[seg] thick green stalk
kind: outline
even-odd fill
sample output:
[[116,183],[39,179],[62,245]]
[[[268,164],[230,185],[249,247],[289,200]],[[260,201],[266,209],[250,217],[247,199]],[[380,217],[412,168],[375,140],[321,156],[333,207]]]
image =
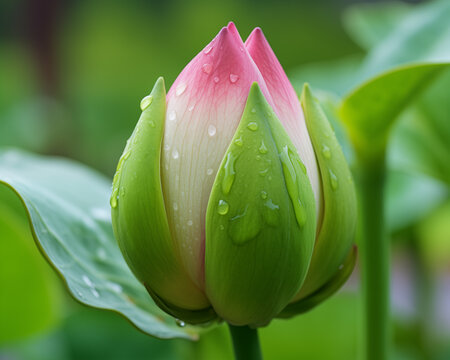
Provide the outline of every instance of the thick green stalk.
[[234,326],[229,324],[229,328],[232,340],[235,357],[236,360],[262,360],[262,355],[258,336],[257,329],[253,329],[247,326]]
[[359,171],[360,201],[362,213],[362,229],[360,242],[361,270],[363,294],[364,359],[369,360],[387,360],[389,355],[390,328],[389,311],[389,271],[390,253],[388,237],[385,230],[384,215],[384,193],[386,169],[384,156],[370,161],[360,161]]

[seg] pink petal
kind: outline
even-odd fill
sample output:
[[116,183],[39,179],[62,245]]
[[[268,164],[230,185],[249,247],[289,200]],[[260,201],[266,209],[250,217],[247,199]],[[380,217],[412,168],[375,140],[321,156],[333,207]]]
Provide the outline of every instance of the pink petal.
[[192,279],[199,287],[203,288],[204,244],[205,215],[210,193],[216,173],[240,121],[251,84],[257,81],[268,99],[271,100],[262,76],[247,51],[234,25],[230,23],[227,27],[223,28],[213,41],[202,50],[186,67],[177,78],[167,95],[167,109],[165,131],[163,142],[162,169],[162,182],[167,212],[174,240],[178,247],[181,258]]
[[316,201],[316,209],[318,216],[321,212],[322,199],[319,173],[314,151],[309,136],[300,102],[295,92],[282,67],[260,28],[255,28],[246,41],[245,46],[259,69],[264,79],[273,100],[274,111],[276,112],[290,137],[307,169],[309,177],[314,193]]

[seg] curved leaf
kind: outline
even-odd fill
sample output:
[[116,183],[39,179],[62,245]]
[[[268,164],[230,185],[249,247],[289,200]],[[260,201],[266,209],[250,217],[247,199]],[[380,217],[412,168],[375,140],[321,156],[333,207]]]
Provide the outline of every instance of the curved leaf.
[[357,152],[364,157],[376,157],[383,153],[386,147],[387,137],[395,119],[411,102],[415,97],[427,87],[442,70],[450,64],[419,64],[406,66],[394,69],[370,80],[353,91],[343,100],[340,110],[341,119],[347,127],[350,138]]
[[155,305],[144,288],[136,279],[126,265],[113,236],[109,206],[110,182],[99,174],[71,161],[54,158],[47,158],[18,151],[11,150],[0,152],[0,183],[14,190],[25,206],[35,241],[42,253],[63,279],[73,297],[85,305],[114,311],[124,316],[141,331],[160,338],[188,338],[193,339],[197,337],[196,329],[191,327],[182,328],[177,326],[175,320],[166,314]]
[[55,276],[48,265],[36,250],[23,213],[23,207],[15,194],[10,190],[4,187],[0,187],[0,312],[0,345],[21,339],[49,329],[56,324],[61,312],[61,293]]

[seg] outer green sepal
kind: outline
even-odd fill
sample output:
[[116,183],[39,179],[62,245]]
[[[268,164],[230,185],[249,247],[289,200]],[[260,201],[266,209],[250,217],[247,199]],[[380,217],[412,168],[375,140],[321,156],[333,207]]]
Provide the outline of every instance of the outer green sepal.
[[304,284],[300,292],[293,300],[299,300],[314,292],[330,280],[338,270],[347,256],[353,243],[355,234],[357,214],[356,195],[351,173],[341,148],[329,123],[323,111],[318,102],[313,96],[308,84],[304,84],[301,101],[309,134],[315,151],[322,182],[323,202],[323,212],[319,221],[319,228],[310,268]]
[[255,82],[251,88],[241,121],[223,160],[214,183],[208,205],[206,217],[205,279],[207,295],[217,313],[231,324],[257,326],[265,325],[287,305],[303,283],[312,255],[316,226],[314,195],[304,166],[283,127]]
[[309,311],[330,297],[340,289],[346,282],[352,273],[357,260],[357,247],[354,245],[351,249],[347,257],[342,265],[340,265],[337,271],[327,283],[311,294],[304,298],[296,302],[290,304],[276,317],[281,318],[289,318]]
[[[119,162],[113,183],[113,190],[111,198],[112,218],[114,232],[124,257],[133,273],[147,288],[157,304],[170,314],[192,323],[213,320],[215,316],[203,292],[195,286],[182,266],[178,251],[175,247],[171,237],[164,202],[161,184],[160,169],[161,143],[164,130],[166,107],[164,80],[159,77],[150,95],[141,102],[142,114]],[[186,309],[183,313],[180,309]]]

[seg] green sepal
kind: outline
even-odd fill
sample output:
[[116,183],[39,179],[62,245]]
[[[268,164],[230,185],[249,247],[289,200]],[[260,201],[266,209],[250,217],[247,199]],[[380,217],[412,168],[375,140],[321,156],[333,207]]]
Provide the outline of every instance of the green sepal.
[[345,283],[352,273],[357,260],[357,248],[354,244],[343,264],[338,269],[331,279],[316,291],[304,298],[294,303],[289,304],[277,317],[280,318],[289,318],[309,311],[330,297],[340,289]]
[[322,182],[323,204],[323,211],[319,218],[317,236],[310,268],[304,284],[300,292],[294,299],[298,300],[314,292],[329,280],[336,272],[346,257],[354,241],[357,217],[356,193],[350,170],[341,148],[331,127],[318,101],[314,98],[308,85],[304,84],[301,101],[306,123],[316,156]]
[[316,229],[315,200],[306,170],[286,132],[256,83],[251,87],[241,121],[221,164],[212,189],[206,215],[205,271],[206,293],[218,315],[232,324],[258,326],[266,324],[286,306],[302,285],[311,259]]
[[[210,313],[210,305],[203,292],[192,281],[183,267],[178,250],[172,240],[165,209],[160,173],[161,144],[163,135],[166,109],[166,95],[163,78],[159,78],[150,95],[141,101],[142,114],[119,162],[114,179],[111,199],[112,217],[114,232],[124,257],[130,268],[147,289],[151,289],[151,294],[167,304],[173,304],[175,310],[171,311],[169,306],[161,307],[170,314],[179,317],[178,308],[190,310],[195,314],[205,311]],[[192,314],[180,320],[196,322]],[[211,320],[215,318],[215,314],[207,319]]]

